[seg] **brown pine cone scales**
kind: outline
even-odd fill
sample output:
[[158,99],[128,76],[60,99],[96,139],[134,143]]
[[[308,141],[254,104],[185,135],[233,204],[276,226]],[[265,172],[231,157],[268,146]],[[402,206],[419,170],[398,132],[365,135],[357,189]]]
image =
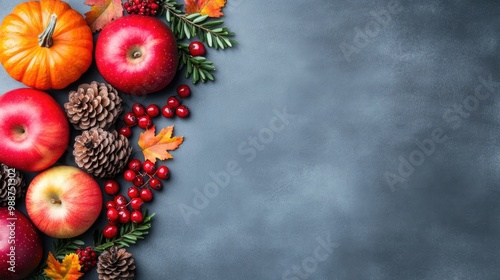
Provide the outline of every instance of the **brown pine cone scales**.
[[[12,201],[14,197],[14,201],[19,199],[25,195],[27,189],[27,185],[24,179],[24,177],[17,169],[11,168],[4,164],[0,163],[0,207],[8,206],[9,198]],[[16,193],[14,195],[13,189]]]
[[114,124],[122,111],[122,100],[119,96],[117,91],[110,85],[94,81],[89,84],[81,84],[76,91],[71,91],[69,94],[69,100],[64,106],[68,119],[75,129],[80,130],[87,130],[93,128],[99,128],[108,129]]
[[125,248],[118,249],[115,245],[108,250],[106,250],[99,256],[97,266],[98,279],[108,280],[123,279],[121,280],[135,279],[135,262],[133,257],[131,253],[127,252]]
[[132,149],[127,138],[115,131],[110,132],[99,128],[91,128],[93,129],[83,131],[82,134],[76,137],[73,152],[77,165],[89,173],[99,178],[110,178],[115,176],[123,170],[130,156]]

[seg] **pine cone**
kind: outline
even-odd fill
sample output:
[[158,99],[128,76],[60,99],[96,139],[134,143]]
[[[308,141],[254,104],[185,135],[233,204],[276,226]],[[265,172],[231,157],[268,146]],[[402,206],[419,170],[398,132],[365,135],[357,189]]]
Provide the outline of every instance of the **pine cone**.
[[9,199],[12,195],[12,186],[15,190],[15,200],[19,199],[25,195],[27,187],[24,177],[19,171],[13,168],[10,168],[6,165],[0,163],[0,206],[5,207],[3,206],[8,206]]
[[98,279],[109,280],[119,279],[126,280],[131,279],[135,279],[135,266],[134,259],[131,253],[127,252],[125,248],[118,249],[115,245],[108,250],[106,250],[99,256],[97,266]]
[[99,128],[91,128],[93,129],[83,131],[82,134],[76,137],[73,152],[77,165],[89,173],[99,178],[109,178],[113,177],[122,171],[126,164],[131,153],[132,149],[127,138],[115,131],[109,132]]
[[77,130],[87,130],[94,127],[106,129],[110,128],[116,121],[122,110],[122,100],[119,96],[117,91],[110,85],[108,85],[94,81],[89,84],[81,84],[76,91],[71,91],[69,94],[69,102],[65,103],[64,107],[69,120]]

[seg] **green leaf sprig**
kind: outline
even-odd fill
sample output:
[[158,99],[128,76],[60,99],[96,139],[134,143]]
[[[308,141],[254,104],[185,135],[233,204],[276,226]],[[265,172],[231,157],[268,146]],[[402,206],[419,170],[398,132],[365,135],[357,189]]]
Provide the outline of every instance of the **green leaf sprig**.
[[233,47],[237,45],[237,41],[231,38],[236,35],[227,28],[222,26],[225,21],[212,18],[207,15],[202,15],[199,13],[186,14],[180,9],[183,5],[174,0],[165,0],[162,4],[162,13],[165,13],[166,20],[169,24],[178,42],[179,56],[179,64],[178,71],[186,67],[185,78],[191,77],[194,84],[201,80],[203,82],[216,80],[212,72],[215,71],[215,66],[203,56],[192,56],[189,51],[187,43],[183,43],[182,40],[197,37],[209,47],[217,49],[223,49]]
[[207,80],[214,81],[215,79],[211,72],[215,71],[216,69],[212,62],[207,60],[204,56],[192,56],[189,51],[187,43],[178,43],[179,54],[180,56],[179,61],[179,65],[178,69],[180,70],[185,67],[187,68],[185,76],[187,78],[191,77],[194,84],[201,80],[204,84]]
[[119,248],[125,247],[129,247],[137,242],[137,240],[142,239],[148,234],[151,227],[151,220],[155,214],[148,215],[145,213],[144,215],[145,217],[142,223],[137,224],[130,222],[126,224],[121,225],[118,236],[112,239],[104,239],[101,231],[96,230],[93,237],[94,241],[94,251],[101,252],[111,247],[116,246]]
[[66,255],[73,253],[75,253],[77,249],[84,246],[85,245],[84,241],[76,239],[70,238],[72,239],[57,239],[57,240],[53,242],[54,252],[54,257],[58,260],[63,260]]
[[215,20],[199,13],[187,14],[183,12],[179,9],[183,6],[174,0],[165,0],[162,5],[162,9],[165,13],[166,20],[170,23],[172,31],[177,39],[181,40],[186,38],[189,39],[196,36],[210,47],[217,49],[221,48],[222,49],[232,47],[238,44],[237,41],[231,38],[235,34],[225,27],[220,26],[225,22],[222,20]]

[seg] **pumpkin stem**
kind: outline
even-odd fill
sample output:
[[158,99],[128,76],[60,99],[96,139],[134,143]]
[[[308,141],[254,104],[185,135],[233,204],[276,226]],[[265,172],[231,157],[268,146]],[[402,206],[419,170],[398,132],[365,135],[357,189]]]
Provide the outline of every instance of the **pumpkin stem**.
[[53,44],[53,39],[52,37],[55,29],[57,17],[56,14],[52,14],[49,22],[47,26],[43,32],[38,36],[39,46],[44,47],[50,48]]

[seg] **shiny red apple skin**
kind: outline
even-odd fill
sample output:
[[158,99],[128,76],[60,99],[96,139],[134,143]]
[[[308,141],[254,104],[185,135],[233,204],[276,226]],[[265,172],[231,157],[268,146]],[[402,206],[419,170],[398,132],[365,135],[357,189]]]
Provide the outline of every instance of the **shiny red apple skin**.
[[53,97],[43,91],[27,88],[22,88],[9,91],[0,96],[0,137],[1,141],[0,150],[0,162],[17,169],[33,172],[43,170],[54,164],[65,152],[69,142],[70,130],[66,115],[62,108]]
[[166,87],[174,78],[177,70],[178,62],[178,52],[176,40],[172,32],[166,24],[160,20],[152,17],[137,15],[129,15],[114,20],[101,31],[96,43],[95,57],[98,70],[104,79],[118,90],[133,95],[142,95],[156,92]]
[[[4,207],[0,207],[0,279],[12,279],[10,280],[24,279],[32,272],[34,271],[42,259],[43,255],[43,244],[38,231],[29,219],[21,212],[17,210]],[[11,263],[11,255],[15,255],[15,261]]]
[[103,202],[102,197],[102,192],[97,182],[87,173],[82,170],[72,166],[56,166],[48,169],[35,176],[28,188],[26,195],[26,208],[29,216],[37,228],[42,232],[49,236],[57,238],[71,238],[82,234],[90,228],[100,215]]

